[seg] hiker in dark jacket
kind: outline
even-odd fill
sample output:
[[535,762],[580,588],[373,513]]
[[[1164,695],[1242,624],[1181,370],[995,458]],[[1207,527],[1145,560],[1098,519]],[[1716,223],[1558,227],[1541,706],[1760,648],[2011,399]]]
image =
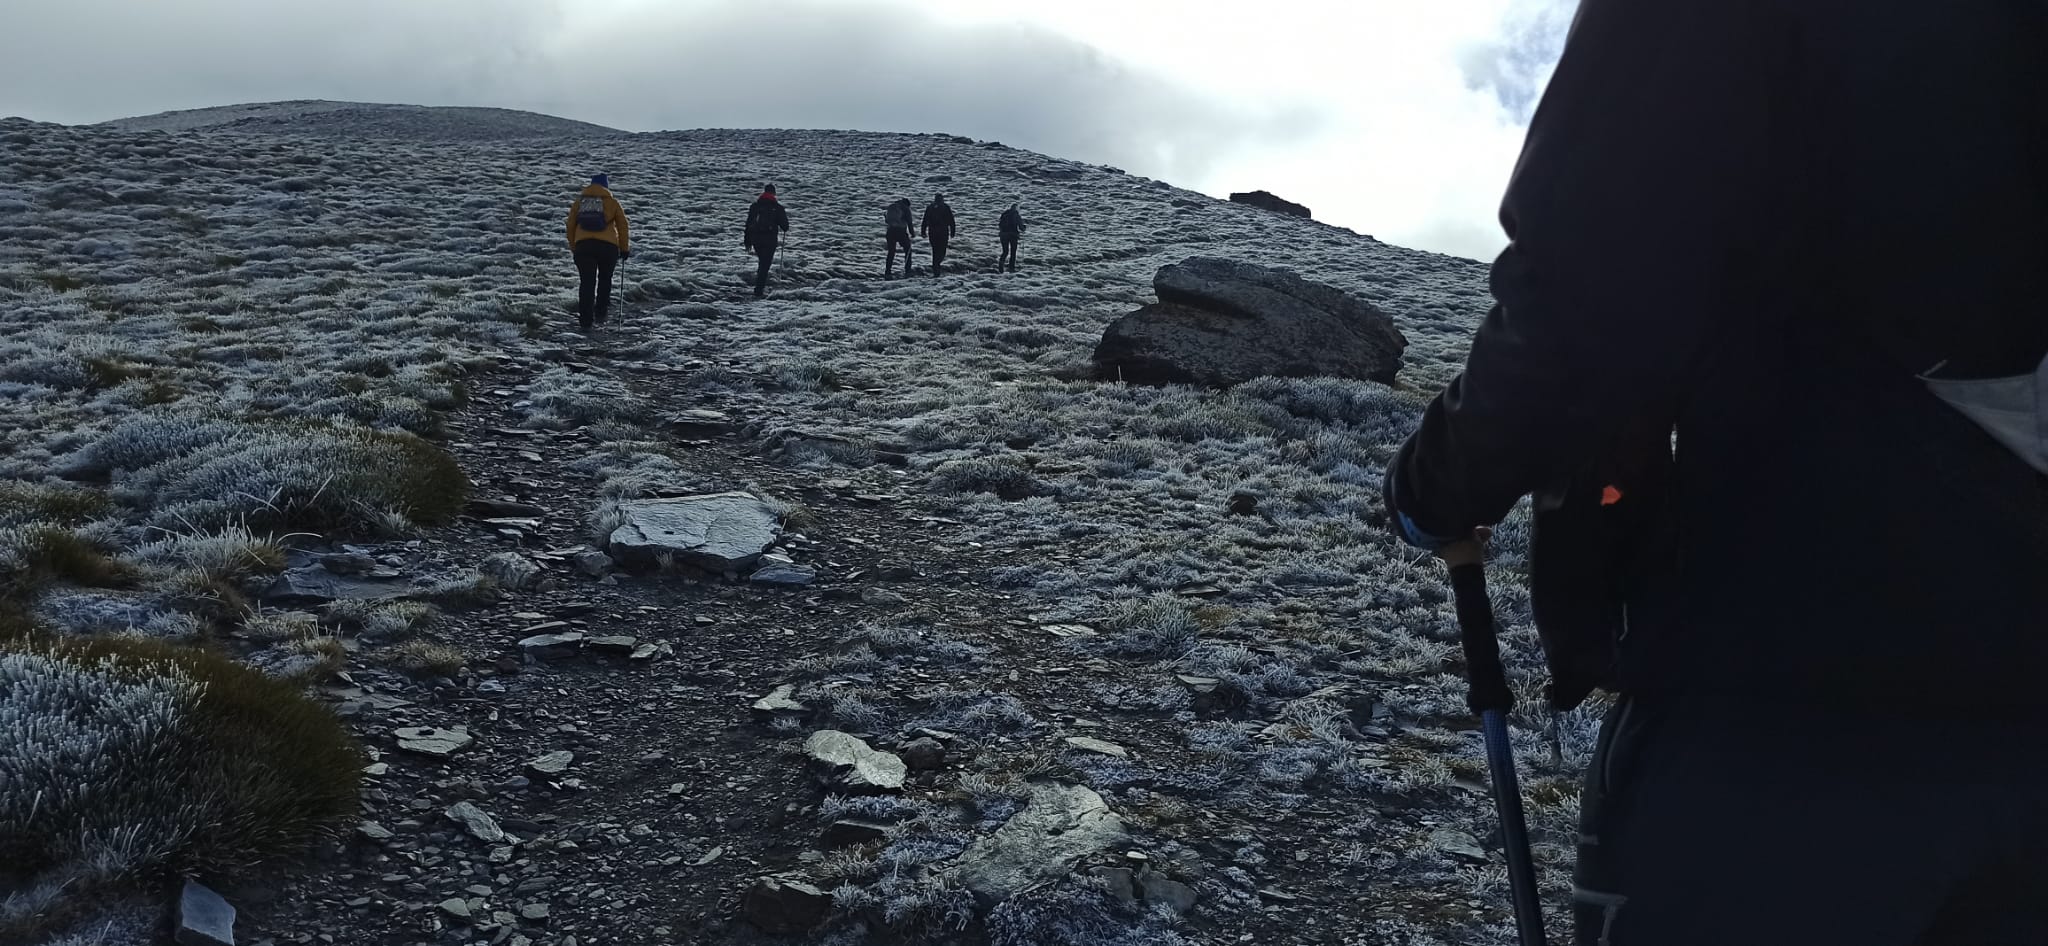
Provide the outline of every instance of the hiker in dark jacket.
[[998,271],[1016,271],[1017,253],[1021,236],[1027,227],[1018,209],[1018,203],[1014,203],[1000,215],[999,222],[1000,253],[998,267]]
[[[1503,519],[1516,503],[1613,461],[1620,447],[1671,465],[1655,530],[1669,550],[1643,565],[1627,592],[1628,626],[1607,686],[1619,694],[1586,781],[1575,900],[1578,943],[1612,946],[2048,944],[2048,759],[2035,749],[2048,714],[2039,675],[2048,664],[2048,493],[2041,412],[2048,375],[2048,5],[1873,0],[1850,9],[1770,0],[1585,0],[1532,126],[1500,214],[1511,242],[1491,270],[1497,304],[1479,328],[1463,373],[1430,407],[1388,473],[1394,525],[1410,543],[1436,549]],[[2006,414],[1961,402],[1972,392],[2015,397]]]
[[758,265],[754,294],[757,298],[765,295],[770,269],[781,235],[790,229],[786,211],[777,198],[775,186],[771,183],[763,186],[762,193],[750,207],[744,233],[745,247],[758,257]]
[[897,249],[901,249],[904,259],[904,276],[911,276],[912,226],[912,206],[909,198],[901,198],[889,206],[885,212],[886,236],[889,257],[885,265],[885,279],[892,275]]
[[949,242],[957,232],[955,217],[943,194],[938,194],[925,210],[920,225],[920,232],[930,243],[932,255],[932,276],[937,277],[940,273]]
[[578,313],[580,328],[587,333],[597,324],[607,321],[613,277],[617,264],[629,257],[628,222],[623,210],[608,188],[608,174],[596,174],[572,203],[567,220],[567,236],[579,277]]

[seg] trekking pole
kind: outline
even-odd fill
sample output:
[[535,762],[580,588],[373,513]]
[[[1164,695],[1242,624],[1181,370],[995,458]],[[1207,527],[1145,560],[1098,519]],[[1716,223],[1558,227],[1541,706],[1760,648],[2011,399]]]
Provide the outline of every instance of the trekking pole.
[[1474,540],[1453,545],[1441,553],[1449,568],[1463,652],[1467,660],[1468,705],[1481,720],[1494,800],[1501,827],[1520,946],[1546,946],[1542,913],[1507,719],[1516,699],[1507,683],[1500,655],[1492,606],[1486,588],[1483,546]]

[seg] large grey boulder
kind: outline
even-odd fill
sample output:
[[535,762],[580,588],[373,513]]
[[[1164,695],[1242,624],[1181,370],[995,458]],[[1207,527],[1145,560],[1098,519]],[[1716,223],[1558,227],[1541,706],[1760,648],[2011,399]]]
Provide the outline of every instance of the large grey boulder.
[[1326,376],[1394,383],[1406,342],[1388,314],[1340,289],[1303,279],[1291,272],[1221,258],[1198,257],[1160,268],[1153,283],[1160,301],[1116,320],[1108,327],[1093,356],[1097,378],[1143,384],[1185,384],[1225,388],[1261,376],[1295,377]]
[[1049,785],[1036,788],[1027,806],[1004,823],[994,834],[978,841],[965,852],[954,867],[954,879],[985,905],[1002,901],[1071,872],[1077,863],[1108,848],[1124,837],[1124,825],[1095,790],[1075,785]]
[[774,509],[751,493],[731,492],[670,498],[628,501],[619,506],[623,521],[609,536],[608,551],[613,559],[631,567],[652,567],[665,555],[678,562],[717,572],[743,570],[754,564],[779,536],[780,518]]

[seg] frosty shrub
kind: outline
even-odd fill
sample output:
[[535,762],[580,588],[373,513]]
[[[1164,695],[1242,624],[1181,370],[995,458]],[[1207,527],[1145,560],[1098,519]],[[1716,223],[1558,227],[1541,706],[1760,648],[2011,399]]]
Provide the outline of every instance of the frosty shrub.
[[237,525],[224,528],[217,532],[173,533],[129,549],[123,556],[124,560],[137,564],[170,565],[198,570],[210,576],[233,579],[280,571],[285,565],[284,551],[275,541],[257,536],[244,527]]
[[0,527],[26,525],[45,522],[63,525],[75,525],[105,515],[110,505],[103,492],[64,486],[51,486],[16,480],[0,481]]
[[990,493],[1004,499],[1013,500],[1043,494],[1045,485],[1018,461],[992,457],[975,457],[945,463],[937,468],[933,481],[936,488],[946,492],[961,494]]
[[[333,715],[292,687],[211,652],[126,636],[41,643],[21,638],[0,642],[0,861],[25,877],[78,881],[80,898],[100,879],[175,871],[237,869],[293,853],[320,837],[330,836],[356,812],[363,754]],[[0,925],[0,941],[17,941],[26,931]]]
[[585,373],[579,373],[552,367],[533,382],[531,398],[535,411],[528,419],[530,426],[562,429],[610,420],[640,420],[646,418],[647,404],[633,395],[616,379]]
[[1144,598],[1115,602],[1101,623],[1110,633],[1105,645],[1111,653],[1136,657],[1169,658],[1185,654],[1197,644],[1199,625],[1191,607],[1184,599],[1169,594],[1159,594]]
[[81,453],[72,466],[76,474],[112,476],[115,497],[151,509],[152,524],[188,531],[237,525],[258,529],[307,529],[383,533],[415,524],[445,522],[458,514],[467,496],[469,482],[451,455],[413,434],[303,422],[258,423],[167,414],[145,414],[125,421]]
[[1115,903],[1102,888],[1093,883],[1067,881],[1048,888],[1041,888],[997,905],[987,918],[988,941],[996,946],[1183,946],[1190,942],[1154,917]]

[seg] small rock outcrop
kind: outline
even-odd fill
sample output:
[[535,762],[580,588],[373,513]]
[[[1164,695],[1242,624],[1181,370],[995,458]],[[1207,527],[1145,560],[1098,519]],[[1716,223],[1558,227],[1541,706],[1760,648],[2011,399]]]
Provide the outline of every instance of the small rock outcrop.
[[772,507],[748,492],[723,493],[625,502],[618,507],[623,521],[610,535],[608,552],[614,560],[626,566],[644,568],[657,565],[662,557],[715,572],[742,570],[754,565],[776,540],[780,530],[780,517]]
[[507,836],[495,818],[468,801],[462,801],[448,808],[445,813],[447,818],[458,823],[472,836],[487,843],[503,843]]
[[188,879],[184,884],[178,903],[176,914],[175,942],[181,946],[234,946],[233,928],[237,913],[234,907],[217,893],[202,884]]
[[559,750],[546,753],[526,763],[525,772],[530,776],[537,779],[555,779],[565,774],[575,759],[574,753],[566,750]]
[[406,597],[416,590],[405,582],[366,577],[335,571],[323,563],[289,569],[281,573],[260,595],[263,603],[283,607],[305,607],[322,605],[339,600],[378,601]]
[[1111,323],[1092,357],[1097,379],[1142,384],[1185,384],[1225,388],[1261,376],[1292,377],[1330,376],[1394,384],[1407,341],[1388,314],[1340,289],[1302,279],[1291,272],[1221,258],[1197,257],[1159,269],[1153,284],[1160,300]]
[[811,735],[805,744],[805,750],[824,779],[844,791],[860,793],[890,792],[902,790],[907,774],[907,767],[902,759],[892,754],[875,750],[864,741],[848,733],[834,730],[821,730]]
[[1037,788],[1026,807],[1006,821],[995,833],[976,842],[961,857],[955,868],[954,879],[985,904],[1000,902],[1040,884],[1066,875],[1082,860],[1109,847],[1125,836],[1123,824],[1097,792],[1077,785],[1050,785]]
[[1265,210],[1312,220],[1310,209],[1306,206],[1289,201],[1263,190],[1233,193],[1228,196],[1231,202],[1243,204]]

